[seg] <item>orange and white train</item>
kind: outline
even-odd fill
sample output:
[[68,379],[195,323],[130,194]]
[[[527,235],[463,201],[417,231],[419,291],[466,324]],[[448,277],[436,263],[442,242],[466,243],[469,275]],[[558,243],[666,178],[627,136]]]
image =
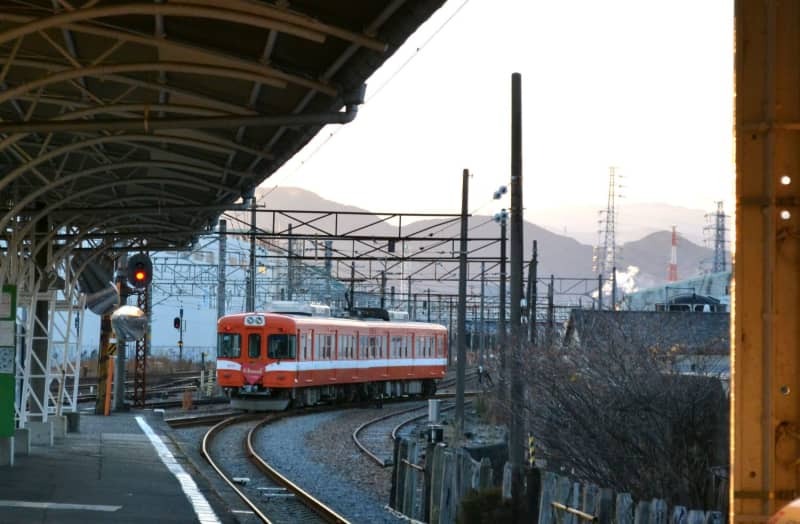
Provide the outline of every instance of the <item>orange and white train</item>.
[[435,393],[436,381],[444,376],[447,360],[447,329],[442,325],[414,322],[398,322],[379,320],[359,320],[328,317],[300,316],[265,312],[226,315],[218,320],[217,375],[219,385],[230,393],[232,406],[255,410],[285,409],[288,405],[312,405],[324,400],[349,400],[411,395],[429,395]]

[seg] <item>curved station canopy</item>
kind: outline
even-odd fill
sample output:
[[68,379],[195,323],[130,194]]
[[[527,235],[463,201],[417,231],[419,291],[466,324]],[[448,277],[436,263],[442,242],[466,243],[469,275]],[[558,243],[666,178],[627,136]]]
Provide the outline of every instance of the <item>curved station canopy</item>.
[[364,82],[445,0],[160,0],[8,0],[0,2],[0,191],[5,250],[17,252],[21,237],[76,247],[80,242],[151,249],[181,249],[212,228],[221,212],[236,207],[253,195],[254,189],[297,152],[326,124],[352,121],[364,95]]

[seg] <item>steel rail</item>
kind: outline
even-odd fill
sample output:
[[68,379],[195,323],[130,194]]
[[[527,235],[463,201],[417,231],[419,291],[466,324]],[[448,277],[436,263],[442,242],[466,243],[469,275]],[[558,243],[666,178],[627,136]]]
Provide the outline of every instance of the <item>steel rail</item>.
[[215,437],[217,433],[226,427],[241,421],[254,418],[252,415],[240,415],[228,418],[218,423],[207,431],[202,440],[201,453],[211,466],[217,473],[254,513],[261,521],[269,524],[273,522],[259,509],[257,505],[248,498],[222,470],[213,460],[208,449],[210,441]]
[[246,446],[251,459],[256,466],[276,482],[284,486],[306,505],[327,522],[332,523],[349,524],[348,520],[301,488],[268,464],[255,450],[253,446],[253,435],[259,428],[268,423],[273,421],[275,417],[264,420],[257,424],[248,432]]
[[352,432],[352,438],[357,447],[364,453],[382,467],[385,467],[391,464],[371,452],[359,439],[358,435],[362,430],[371,425],[386,419],[421,409],[425,409],[425,405],[420,407],[410,408],[393,412],[370,420],[362,424]]
[[163,420],[172,428],[182,428],[219,422],[227,418],[239,415],[242,415],[240,413],[228,412],[221,412],[217,413],[212,413],[187,417],[176,417]]

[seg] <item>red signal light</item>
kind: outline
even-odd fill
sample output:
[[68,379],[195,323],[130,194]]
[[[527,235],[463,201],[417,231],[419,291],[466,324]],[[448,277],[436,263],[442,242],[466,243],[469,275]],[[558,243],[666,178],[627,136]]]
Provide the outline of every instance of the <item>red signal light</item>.
[[127,276],[129,283],[138,289],[144,289],[151,283],[153,274],[152,264],[148,256],[143,253],[138,253],[128,259],[127,272]]

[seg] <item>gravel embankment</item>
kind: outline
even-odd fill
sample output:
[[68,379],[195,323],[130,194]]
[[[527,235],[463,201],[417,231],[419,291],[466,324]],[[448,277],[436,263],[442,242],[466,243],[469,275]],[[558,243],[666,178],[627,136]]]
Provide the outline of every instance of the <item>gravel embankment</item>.
[[257,450],[266,460],[293,481],[324,502],[355,524],[390,523],[406,522],[403,518],[395,515],[387,509],[391,482],[391,468],[382,469],[367,459],[356,447],[351,438],[352,430],[362,423],[387,412],[380,409],[355,410],[351,410],[289,418],[267,426],[259,433]]

